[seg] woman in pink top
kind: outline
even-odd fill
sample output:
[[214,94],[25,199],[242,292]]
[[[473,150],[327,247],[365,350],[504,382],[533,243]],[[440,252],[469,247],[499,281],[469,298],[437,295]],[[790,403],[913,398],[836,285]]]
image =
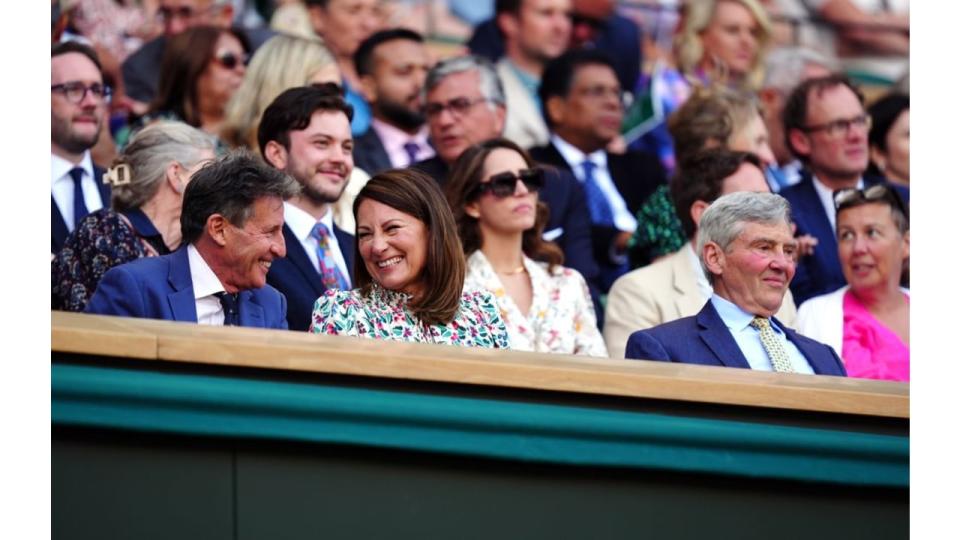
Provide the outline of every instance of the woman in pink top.
[[909,294],[899,286],[909,255],[909,221],[908,210],[895,190],[886,185],[876,185],[865,190],[849,189],[836,192],[838,250],[843,272],[849,285],[835,292],[810,299],[799,308],[797,321],[798,331],[834,347],[843,358],[849,376],[854,377],[902,381],[909,381]]

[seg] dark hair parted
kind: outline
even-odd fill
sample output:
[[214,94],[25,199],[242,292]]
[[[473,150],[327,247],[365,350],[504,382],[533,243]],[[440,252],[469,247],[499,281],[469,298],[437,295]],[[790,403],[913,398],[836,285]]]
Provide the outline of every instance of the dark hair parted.
[[196,26],[167,39],[161,63],[157,95],[150,108],[150,113],[170,111],[174,113],[183,121],[195,127],[199,127],[201,123],[199,108],[198,81],[204,71],[214,58],[217,42],[222,34],[229,33],[239,40],[245,52],[249,52],[250,48],[247,39],[242,33],[210,26]]
[[790,94],[784,106],[782,116],[786,141],[789,150],[802,161],[806,162],[807,156],[798,153],[791,141],[790,134],[793,129],[804,131],[807,126],[807,118],[809,99],[812,93],[822,94],[825,90],[842,85],[850,89],[856,95],[862,106],[864,102],[864,97],[862,93],[850,80],[845,74],[832,74],[823,77],[811,78],[798,85]]
[[571,90],[577,71],[582,67],[590,65],[600,65],[607,66],[616,73],[613,62],[605,52],[597,49],[571,49],[546,64],[538,91],[543,108],[543,113],[547,126],[552,128],[553,124],[546,106],[549,99],[556,96],[566,98]]
[[[436,182],[424,173],[411,169],[391,169],[373,176],[360,191],[354,200],[353,211],[355,218],[362,202],[369,199],[380,203],[411,216],[423,223],[427,231],[425,264],[420,277],[424,292],[423,297],[414,299],[408,307],[426,325],[451,323],[459,308],[466,271],[466,263],[453,216]],[[373,280],[363,263],[355,266],[355,285],[361,288],[365,296],[370,295]],[[359,249],[359,240],[355,240],[355,260],[362,260]]]
[[763,167],[762,161],[753,153],[728,150],[724,148],[713,148],[696,153],[680,164],[670,184],[670,194],[687,238],[692,239],[697,231],[697,225],[693,220],[690,210],[697,200],[712,203],[722,195],[724,180],[735,173],[744,162],[752,164],[762,171]]
[[903,94],[894,93],[886,95],[875,102],[867,109],[872,119],[872,125],[868,138],[870,146],[874,147],[883,152],[887,152],[887,134],[902,113],[910,108],[910,96]]
[[423,36],[416,32],[405,28],[394,28],[376,32],[363,41],[359,46],[354,54],[353,60],[358,76],[370,75],[373,70],[373,55],[376,49],[382,44],[396,40],[401,40],[410,41],[423,44],[424,40]]
[[77,53],[82,54],[92,61],[103,78],[103,74],[102,65],[96,52],[93,48],[85,44],[75,41],[67,41],[54,44],[51,49],[51,58],[70,53]]
[[[506,149],[514,151],[522,157],[528,167],[534,166],[533,159],[519,146],[506,138],[497,138],[471,146],[462,153],[455,164],[444,187],[444,191],[455,219],[465,255],[468,256],[482,247],[483,241],[479,220],[466,213],[466,205],[470,202],[468,198],[484,180],[486,159],[495,149]],[[542,235],[549,216],[549,210],[545,203],[538,202],[534,226],[522,233],[522,252],[532,259],[547,263],[552,272],[553,267],[563,263],[563,252],[555,243],[544,241]]]
[[290,88],[281,93],[265,110],[258,127],[257,138],[261,155],[265,155],[265,146],[271,141],[275,141],[289,150],[290,143],[289,132],[307,129],[313,115],[317,111],[335,112],[339,111],[344,113],[351,122],[354,108],[343,99],[340,86],[334,83],[324,83],[313,85]]
[[254,202],[263,197],[276,197],[286,200],[300,193],[300,185],[289,176],[266,165],[246,150],[235,150],[205,165],[195,173],[185,190],[180,221],[184,245],[192,243],[201,236],[211,215],[220,214],[234,226],[242,227],[250,216]]

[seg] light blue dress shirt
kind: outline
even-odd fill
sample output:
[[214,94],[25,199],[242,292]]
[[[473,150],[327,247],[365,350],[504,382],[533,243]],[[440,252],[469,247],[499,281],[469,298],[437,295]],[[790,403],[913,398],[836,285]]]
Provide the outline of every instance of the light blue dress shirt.
[[[714,293],[710,300],[720,317],[731,333],[749,365],[751,369],[761,371],[774,371],[770,360],[760,341],[759,331],[749,325],[755,316],[743,310],[738,306]],[[771,317],[770,325],[774,330],[777,338],[781,343],[796,373],[815,374],[809,363],[797,347],[787,339],[785,333]]]

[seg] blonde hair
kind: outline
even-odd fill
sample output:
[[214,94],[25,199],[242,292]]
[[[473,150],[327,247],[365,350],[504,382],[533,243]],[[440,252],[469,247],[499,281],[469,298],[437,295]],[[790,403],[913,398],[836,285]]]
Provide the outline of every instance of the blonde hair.
[[734,136],[738,133],[754,118],[761,114],[760,105],[753,95],[741,90],[732,89],[719,84],[708,86],[695,85],[693,92],[680,108],[670,115],[667,121],[668,130],[674,141],[677,162],[682,163],[705,148],[727,147]]
[[333,56],[319,38],[307,38],[278,34],[270,39],[259,48],[252,59],[242,83],[227,104],[224,123],[220,138],[232,147],[246,147],[258,153],[257,131],[264,110],[282,92],[290,88],[307,85],[312,77],[323,68],[336,64]]
[[[680,72],[689,75],[695,71],[703,59],[705,52],[700,35],[711,23],[718,4],[722,2],[737,2],[750,11],[756,21],[760,31],[756,56],[751,69],[740,84],[743,88],[754,91],[760,88],[763,80],[764,58],[771,41],[772,27],[767,13],[757,0],[688,0],[683,4],[681,22],[674,38],[674,53]],[[718,66],[717,71],[710,74],[712,80],[719,80],[725,82],[729,75],[724,66]]]

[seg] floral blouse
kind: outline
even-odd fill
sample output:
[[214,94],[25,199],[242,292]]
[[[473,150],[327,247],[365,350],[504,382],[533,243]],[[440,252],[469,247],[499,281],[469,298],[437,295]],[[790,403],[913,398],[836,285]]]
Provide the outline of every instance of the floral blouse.
[[585,280],[576,270],[557,265],[550,274],[547,264],[536,262],[524,256],[523,263],[531,280],[533,297],[528,315],[524,315],[505,290],[495,271],[481,251],[477,250],[468,259],[465,289],[478,289],[491,292],[495,297],[503,320],[509,333],[511,346],[515,350],[608,357],[608,353],[603,339],[598,329],[592,301]]
[[335,335],[358,336],[396,341],[431,343],[490,348],[510,348],[508,334],[492,296],[481,291],[465,291],[461,297],[460,309],[449,324],[426,325],[420,322],[407,307],[410,295],[384,289],[374,284],[369,296],[364,297],[360,289],[348,290],[329,290],[315,302],[310,332]]

